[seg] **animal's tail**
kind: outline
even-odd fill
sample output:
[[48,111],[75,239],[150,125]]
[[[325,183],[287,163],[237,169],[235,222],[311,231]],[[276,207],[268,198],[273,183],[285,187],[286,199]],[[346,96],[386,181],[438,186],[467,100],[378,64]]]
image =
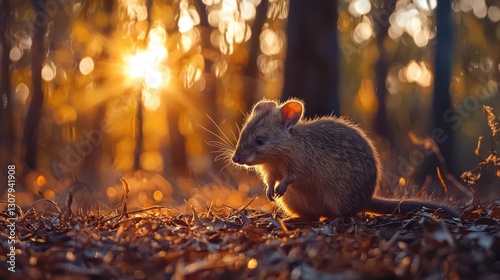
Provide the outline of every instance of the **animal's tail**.
[[399,213],[405,214],[410,212],[424,208],[427,208],[446,215],[456,218],[460,217],[459,213],[454,209],[450,207],[437,204],[432,202],[413,200],[396,200],[392,199],[372,198],[372,199],[368,206],[364,210],[366,211],[378,213],[382,214]]

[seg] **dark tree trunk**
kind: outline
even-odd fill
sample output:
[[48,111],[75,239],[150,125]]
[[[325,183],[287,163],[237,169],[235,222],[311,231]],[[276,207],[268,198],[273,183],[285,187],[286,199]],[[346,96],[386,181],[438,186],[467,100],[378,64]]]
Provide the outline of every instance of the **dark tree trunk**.
[[258,84],[259,76],[259,69],[257,64],[257,60],[260,53],[260,34],[265,23],[267,19],[268,0],[264,0],[256,7],[256,14],[255,19],[251,28],[251,37],[248,43],[248,60],[246,65],[243,71],[243,75],[246,80],[246,84],[243,98],[246,108],[241,109],[244,111],[248,111],[253,105],[256,101],[256,92]]
[[375,66],[375,86],[378,102],[378,106],[374,121],[374,127],[377,134],[382,137],[388,140],[392,147],[394,142],[387,119],[387,111],[386,104],[387,90],[386,81],[390,64],[390,59],[385,46],[385,41],[387,37],[390,24],[389,19],[390,15],[394,12],[397,0],[391,0],[389,1],[376,1],[373,13],[374,13],[373,18],[376,35],[376,40],[379,56]]
[[179,128],[179,124],[180,112],[176,108],[172,108],[168,112],[169,141],[170,147],[170,155],[172,167],[172,171],[174,175],[181,176],[188,176],[188,170],[186,150],[186,140],[184,136],[180,132]]
[[310,1],[290,0],[289,13],[287,28],[287,47],[283,95],[282,99],[286,100],[291,97],[297,97],[303,99],[306,103],[307,109],[305,113],[308,117],[316,115],[327,115],[333,113],[339,116],[339,98],[338,94],[339,82],[338,64],[339,60],[337,30],[338,10],[337,1],[325,0]]
[[436,48],[434,68],[435,78],[432,113],[433,119],[433,129],[443,129],[446,136],[448,136],[446,141],[442,143],[437,143],[448,164],[448,171],[454,172],[453,154],[454,140],[453,133],[450,123],[445,121],[444,115],[451,107],[450,85],[452,74],[454,47],[454,31],[452,15],[451,0],[444,0],[438,1],[436,13],[437,25],[436,44]]
[[142,94],[140,91],[138,94],[137,101],[136,122],[136,126],[135,126],[137,130],[135,135],[136,139],[135,139],[134,162],[134,170],[138,170],[141,168],[140,159],[143,149],[143,109]]
[[[33,170],[37,168],[37,155],[38,151],[37,138],[37,132],[42,115],[44,96],[41,72],[43,63],[46,57],[45,37],[47,28],[47,22],[39,22],[34,18],[33,26],[34,28],[34,33],[31,50],[32,85],[30,106],[25,120],[24,131],[24,160],[28,167]],[[35,9],[35,14],[44,14],[44,2],[42,1],[33,0],[33,4]]]
[[[10,72],[11,66],[9,54],[12,46],[10,41],[9,30],[10,9],[8,0],[1,0],[0,3],[1,10],[0,15],[0,29],[1,51],[0,88],[0,135],[3,135],[0,139],[0,151],[4,156],[2,160],[9,161],[13,159],[14,144],[14,136],[12,112],[12,100],[10,76]],[[9,163],[5,162],[0,162],[0,166],[4,166]]]
[[[454,134],[452,127],[453,122],[446,121],[451,116],[448,116],[451,106],[450,85],[452,73],[454,50],[454,29],[451,4],[450,0],[437,1],[436,15],[437,27],[435,56],[434,63],[434,91],[432,105],[432,126],[427,133],[434,138],[447,165],[443,167],[436,156],[431,156],[427,158],[415,177],[416,183],[423,183],[427,175],[436,176],[436,167],[440,167],[443,174],[451,173],[453,175],[458,176],[453,154],[455,145]],[[434,136],[439,135],[439,137]]]

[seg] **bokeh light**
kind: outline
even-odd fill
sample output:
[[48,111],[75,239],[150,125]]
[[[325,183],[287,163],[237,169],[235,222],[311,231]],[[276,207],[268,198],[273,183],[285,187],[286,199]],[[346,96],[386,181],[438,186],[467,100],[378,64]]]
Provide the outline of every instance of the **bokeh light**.
[[46,81],[47,82],[49,82],[53,80],[56,74],[56,70],[55,66],[53,62],[48,62],[44,64],[42,69],[41,74],[42,79]]
[[249,40],[251,36],[250,22],[255,18],[256,12],[256,7],[260,2],[260,0],[244,0],[240,1],[234,0],[230,0],[212,1],[208,0],[203,2],[208,6],[208,21],[211,26],[216,27],[222,36],[218,36],[218,42],[212,42],[212,44],[220,49],[223,54],[232,54],[234,51],[234,44],[239,44]]
[[395,12],[389,17],[390,27],[388,31],[389,35],[392,39],[398,39],[405,33],[411,36],[418,47],[422,47],[427,46],[429,40],[435,37],[435,32],[431,25],[430,21],[428,17],[432,15],[432,9],[436,7],[431,0],[428,4],[419,3],[416,7],[414,3],[406,1],[400,1],[397,5]]
[[413,1],[417,7],[418,8],[423,11],[430,11],[434,10],[437,6],[437,0],[415,0]]
[[79,68],[80,72],[84,75],[87,75],[94,70],[94,62],[91,57],[89,57],[87,56],[80,61]]
[[371,4],[369,0],[353,0],[349,5],[349,11],[352,15],[357,17],[368,14],[370,12],[371,8]]
[[154,200],[157,201],[161,201],[163,198],[163,192],[159,190],[155,190],[157,191],[154,191],[153,196]]
[[281,40],[276,32],[270,29],[266,29],[261,32],[260,39],[260,46],[262,53],[263,53],[270,56],[278,54],[281,50],[283,42]]
[[401,80],[410,83],[415,83],[423,87],[429,87],[432,83],[432,73],[427,64],[423,61],[417,62],[415,60],[411,60],[405,67],[400,70],[400,76],[399,74]]
[[496,22],[500,21],[500,7],[494,6],[490,6],[488,9],[488,17],[492,22]]
[[13,47],[10,51],[9,56],[10,60],[14,62],[19,60],[22,56],[23,55],[23,51],[19,48],[17,47]]
[[129,76],[135,79],[142,79],[147,87],[154,88],[159,88],[163,83],[168,82],[170,74],[168,67],[164,63],[168,56],[168,52],[165,46],[167,38],[167,33],[163,27],[159,26],[154,26],[149,33],[147,49],[127,58],[126,59],[128,65],[127,68]]
[[44,198],[47,199],[51,200],[54,199],[54,198],[56,194],[53,190],[49,189],[45,191],[44,194]]
[[16,98],[21,104],[25,104],[27,99],[29,95],[29,90],[28,86],[24,83],[20,82],[16,87],[15,94]]
[[257,268],[258,265],[258,261],[254,258],[253,258],[249,260],[247,265],[248,269],[253,269]]
[[161,100],[159,95],[159,91],[153,89],[145,88],[142,91],[142,98],[143,104],[146,108],[150,110],[155,111],[159,108],[161,104]]
[[116,197],[117,193],[117,191],[115,187],[111,186],[106,189],[106,194],[109,198],[113,198]]
[[366,42],[371,38],[372,38],[374,33],[371,21],[368,17],[364,16],[363,15],[363,20],[357,25],[353,33],[352,38],[356,43],[361,44]]
[[45,177],[41,175],[36,178],[36,183],[37,187],[41,187],[45,186],[45,185],[47,182]]

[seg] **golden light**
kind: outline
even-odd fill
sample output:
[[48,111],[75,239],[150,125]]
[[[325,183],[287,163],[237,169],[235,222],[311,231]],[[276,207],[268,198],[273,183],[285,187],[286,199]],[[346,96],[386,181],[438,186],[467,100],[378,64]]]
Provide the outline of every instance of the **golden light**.
[[141,165],[144,169],[156,171],[159,171],[163,169],[163,161],[162,156],[159,152],[155,151],[146,151],[148,152],[143,152],[141,155]]
[[158,91],[152,90],[145,88],[142,91],[142,99],[144,106],[150,110],[155,111],[158,109],[161,104],[161,100]]
[[399,180],[399,184],[400,186],[404,186],[406,183],[406,179],[402,177],[400,177]]
[[249,1],[241,1],[239,4],[240,11],[241,15],[244,20],[251,20],[255,17],[256,11],[254,4]]
[[142,78],[147,85],[152,88],[158,88],[161,84],[163,80],[162,73],[158,71],[156,59],[156,54],[147,50],[146,52],[142,52],[128,58],[128,74],[133,78]]
[[432,78],[433,76],[431,71],[428,67],[424,62],[420,62],[420,65],[423,72],[421,79],[417,81],[417,85],[418,84],[423,87],[427,87],[431,86],[432,82]]
[[428,1],[420,1],[415,0],[415,6],[411,1],[395,11],[389,18],[390,23],[390,27],[388,31],[390,37],[394,39],[400,38],[405,32],[413,38],[415,43],[419,47],[425,47],[431,38],[435,37],[435,32],[430,23],[429,17],[431,16],[437,4],[436,0]]
[[432,73],[428,66],[422,61],[417,63],[415,60],[411,60],[407,65],[407,66],[402,69],[402,80],[411,83],[416,83],[423,87],[429,87],[432,82]]
[[36,180],[36,184],[38,187],[42,187],[47,183],[45,177],[40,175],[41,176],[38,176]]
[[371,9],[371,5],[370,1],[366,0],[353,0],[349,5],[349,12],[354,16],[358,17],[369,13]]
[[156,26],[151,29],[149,33],[147,49],[125,59],[127,63],[127,70],[130,77],[134,79],[143,79],[143,80],[147,87],[154,89],[160,87],[165,80],[165,76],[168,81],[169,74],[169,70],[165,65],[165,61],[168,56],[168,52],[165,46],[167,37],[167,33],[162,26]]
[[430,11],[435,9],[437,5],[437,0],[417,0],[413,1],[418,8],[425,11]]
[[181,11],[181,15],[178,22],[179,32],[184,33],[192,29],[194,25],[194,22],[187,12]]
[[24,83],[21,82],[16,86],[15,93],[16,98],[21,102],[19,103],[25,104],[26,101],[29,95],[29,90],[28,86]]
[[220,3],[221,0],[202,0],[203,3],[208,6],[214,5]]
[[260,45],[261,51],[265,54],[269,56],[278,54],[279,53],[281,49],[282,43],[277,33],[270,29],[266,29],[261,32],[260,37]]
[[411,83],[411,82],[415,82],[420,79],[423,73],[423,72],[420,66],[416,61],[412,60],[408,63],[408,64],[405,69],[404,75],[407,81]]
[[154,190],[153,196],[154,200],[158,201],[162,201],[161,200],[163,197],[163,193],[161,191],[157,190],[155,192]]
[[23,54],[22,50],[17,47],[14,47],[10,50],[9,57],[13,62],[17,61],[21,58]]
[[255,258],[253,258],[249,260],[247,266],[248,269],[253,269],[257,268],[258,262]]
[[46,190],[44,193],[44,198],[47,199],[51,200],[52,199],[55,197],[55,192],[52,190]]
[[78,116],[78,114],[75,108],[71,106],[65,105],[63,105],[53,113],[53,119],[56,123],[60,125],[73,122],[77,120]]
[[48,82],[52,81],[54,78],[56,74],[56,72],[55,65],[51,62],[47,62],[49,63],[45,63],[42,69],[41,74],[42,79]]
[[181,33],[185,33],[193,30],[194,27],[200,23],[200,19],[199,15],[197,11],[193,6],[189,6],[188,1],[184,0],[182,0],[179,4],[179,8],[180,8],[178,24],[179,32]]
[[374,88],[373,81],[370,79],[363,79],[362,81],[359,89],[356,96],[356,101],[358,105],[368,112],[373,112],[375,111],[377,107],[377,103],[376,94],[374,90],[375,86]]
[[373,28],[370,20],[368,17],[364,16],[362,22],[359,23],[356,27],[354,31],[352,36],[354,41],[358,43],[359,44],[361,44],[365,42],[370,39],[373,35]]
[[109,187],[106,189],[106,193],[108,197],[112,198],[116,196],[117,194],[116,188],[114,187]]
[[94,62],[91,57],[89,57],[87,56],[80,61],[79,68],[80,72],[84,75],[87,75],[94,70]]
[[76,257],[74,253],[70,251],[69,250],[66,254],[66,259],[69,261],[75,261],[76,259]]
[[[260,2],[260,0],[243,0],[239,1],[235,0],[223,0],[217,1],[205,0],[204,2],[209,7],[208,12],[208,21],[211,26],[216,27],[222,36],[220,36],[215,42],[211,37],[211,41],[214,46],[218,47],[223,54],[232,54],[234,50],[234,45],[247,41],[248,41],[251,36],[251,29],[249,24],[255,17],[256,11],[256,7]],[[215,5],[220,2],[220,5]]]

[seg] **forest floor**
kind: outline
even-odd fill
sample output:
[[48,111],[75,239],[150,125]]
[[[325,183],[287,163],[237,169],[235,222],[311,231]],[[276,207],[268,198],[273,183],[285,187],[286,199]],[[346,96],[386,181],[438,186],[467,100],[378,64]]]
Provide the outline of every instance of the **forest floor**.
[[356,217],[309,223],[285,223],[273,213],[253,210],[251,202],[239,209],[225,207],[198,212],[191,208],[184,212],[170,207],[153,207],[133,211],[127,210],[126,201],[122,201],[117,209],[111,212],[85,215],[59,211],[37,212],[32,208],[24,212],[17,208],[15,256],[15,274],[7,270],[10,266],[6,259],[10,251],[8,241],[9,212],[0,212],[0,233],[3,237],[0,245],[0,278],[17,279],[381,279],[500,279],[500,206],[466,211],[459,220],[424,211],[403,215],[390,215],[376,216],[361,214]]
[[[500,279],[500,200],[488,206],[481,204],[472,188],[473,197],[460,218],[452,218],[424,210],[404,215],[395,214],[378,216],[362,213],[356,217],[305,223],[284,221],[270,208],[261,207],[262,202],[232,194],[223,188],[191,188],[186,197],[204,194],[211,206],[202,211],[200,205],[191,206],[196,200],[186,200],[184,209],[165,206],[139,208],[128,200],[130,193],[126,179],[122,179],[123,193],[118,206],[111,211],[82,211],[77,204],[77,187],[68,190],[62,211],[55,201],[42,198],[23,208],[0,210],[0,279],[248,279]],[[461,178],[469,184],[475,184],[481,176],[481,171],[490,165],[496,168],[496,176],[500,177],[500,161],[497,156],[497,146],[500,142],[500,123],[490,107],[484,107],[492,133],[492,146],[488,157],[480,157],[481,136],[475,153],[482,161],[472,170],[464,173]],[[237,198],[245,204],[237,208],[218,203],[216,197]],[[42,204],[50,207],[41,208]]]

